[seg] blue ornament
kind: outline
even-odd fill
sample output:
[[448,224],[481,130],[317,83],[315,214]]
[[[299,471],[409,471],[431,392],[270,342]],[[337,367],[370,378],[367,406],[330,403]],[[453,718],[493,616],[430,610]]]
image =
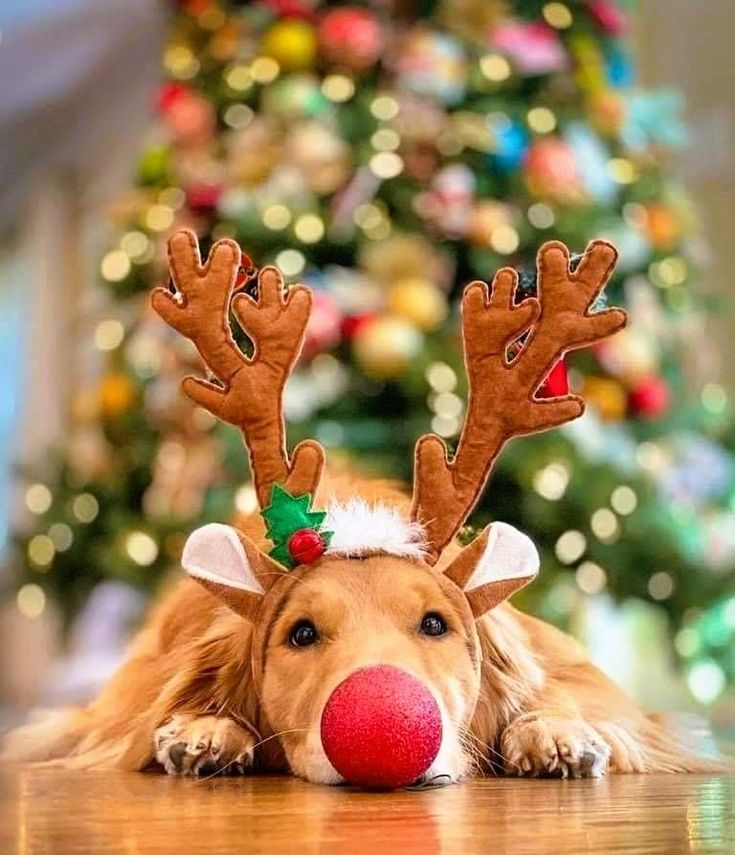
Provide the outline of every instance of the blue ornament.
[[563,136],[573,152],[579,173],[583,183],[591,197],[602,204],[609,204],[617,197],[617,187],[606,168],[610,155],[602,140],[584,122],[572,122],[565,128]]
[[491,119],[490,123],[493,134],[494,144],[494,152],[489,156],[490,164],[503,173],[510,173],[516,171],[522,166],[529,144],[529,137],[523,126],[511,120],[494,121]]
[[687,128],[681,118],[684,106],[684,99],[680,92],[669,89],[653,91],[641,90],[630,93],[626,98],[626,120],[621,132],[621,137],[626,146],[633,151],[642,151],[655,144],[671,148],[681,148],[687,143]]
[[605,50],[605,71],[607,80],[610,86],[614,88],[624,88],[633,85],[635,78],[635,67],[631,56],[617,43],[609,43]]

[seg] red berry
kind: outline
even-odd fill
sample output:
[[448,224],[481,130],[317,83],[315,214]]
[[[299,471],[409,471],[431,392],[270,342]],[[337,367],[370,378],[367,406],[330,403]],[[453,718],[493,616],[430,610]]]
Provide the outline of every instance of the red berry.
[[321,535],[316,531],[312,529],[302,529],[295,532],[288,540],[288,550],[290,555],[297,564],[308,564],[318,559],[325,551],[326,545]]

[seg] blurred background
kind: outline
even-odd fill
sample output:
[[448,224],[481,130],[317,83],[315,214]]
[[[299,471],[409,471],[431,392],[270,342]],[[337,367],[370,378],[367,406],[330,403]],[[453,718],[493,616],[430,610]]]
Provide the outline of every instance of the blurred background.
[[461,428],[465,389],[459,348],[457,301],[463,284],[508,264],[520,269],[523,295],[535,293],[534,252],[545,239],[560,238],[578,253],[593,236],[611,239],[621,252],[607,300],[628,308],[631,326],[612,340],[557,365],[540,394],[580,391],[589,403],[586,416],[563,429],[511,443],[468,530],[499,517],[531,533],[543,553],[542,577],[516,599],[520,606],[578,635],[601,666],[649,708],[706,709],[723,731],[735,723],[735,471],[731,203],[735,189],[735,71],[730,57],[735,8],[728,0],[563,0],[376,0],[365,2],[190,0],[6,0],[0,11],[1,132],[0,245],[0,724],[13,722],[29,706],[84,700],[109,676],[157,589],[176,569],[185,534],[196,525],[256,508],[239,435],[184,399],[177,385],[184,372],[199,370],[194,351],[148,309],[148,292],[166,280],[165,241],[175,228],[192,227],[206,249],[218,237],[234,236],[257,267],[272,262],[316,292],[305,350],[285,396],[292,440],[314,435],[335,456],[352,456],[371,471],[410,479],[413,440],[429,428],[454,443]]

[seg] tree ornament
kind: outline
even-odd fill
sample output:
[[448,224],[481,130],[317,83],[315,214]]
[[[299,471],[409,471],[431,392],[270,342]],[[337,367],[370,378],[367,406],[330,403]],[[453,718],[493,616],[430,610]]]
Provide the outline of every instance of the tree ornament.
[[416,95],[435,98],[447,105],[457,104],[464,97],[468,71],[468,60],[461,43],[452,37],[432,30],[417,28],[407,34],[399,52],[397,67],[397,74],[401,87]]
[[656,375],[652,375],[640,381],[631,391],[629,399],[631,411],[636,415],[648,421],[654,421],[663,417],[667,412],[670,406],[671,400],[670,390],[663,377]]
[[625,416],[627,405],[627,396],[624,388],[616,379],[598,376],[585,377],[582,387],[582,393],[589,406],[597,410],[600,416],[604,421],[615,422],[622,420]]
[[278,484],[273,484],[271,491],[270,504],[260,512],[267,526],[266,536],[273,542],[274,546],[268,554],[284,566],[291,569],[302,563],[308,563],[315,560],[326,551],[333,533],[320,530],[326,516],[326,511],[314,511],[311,506],[313,496],[307,493],[299,496],[294,496]]
[[437,328],[445,318],[448,310],[446,296],[431,282],[421,278],[410,278],[400,280],[392,287],[389,293],[389,306],[394,315],[410,321],[422,330],[428,332]]
[[527,21],[509,21],[497,27],[492,33],[491,44],[508,55],[517,71],[526,76],[549,74],[567,69],[570,63],[570,58],[559,37],[557,31],[542,22]]
[[359,327],[353,336],[352,343],[354,355],[367,375],[381,379],[397,378],[403,374],[408,366],[420,354],[423,344],[423,336],[416,326],[407,320],[392,315],[378,318]]
[[582,182],[574,152],[567,142],[558,137],[550,136],[534,142],[528,151],[524,162],[525,180],[530,192],[536,196],[549,199],[562,204],[579,204],[587,200],[587,192]]
[[313,69],[315,63],[317,50],[316,34],[313,26],[306,21],[294,18],[288,18],[275,22],[265,33],[262,44],[262,49],[264,54],[276,60],[285,71],[301,71]]
[[569,392],[569,383],[567,369],[564,359],[562,357],[552,369],[537,393],[537,397],[542,398],[550,398],[566,396]]
[[364,71],[370,68],[379,58],[383,45],[383,39],[379,23],[373,12],[363,8],[346,6],[334,9],[326,13],[318,27],[318,39],[322,54],[327,61],[358,71]]

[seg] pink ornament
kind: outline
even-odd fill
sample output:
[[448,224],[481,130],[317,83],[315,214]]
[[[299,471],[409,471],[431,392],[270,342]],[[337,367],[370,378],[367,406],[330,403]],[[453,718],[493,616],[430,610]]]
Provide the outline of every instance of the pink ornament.
[[341,339],[341,333],[343,318],[342,312],[329,294],[324,291],[313,290],[312,308],[306,329],[302,357],[307,360],[312,358],[320,352],[330,349],[338,344]]
[[159,95],[159,105],[163,112],[165,123],[179,145],[183,147],[203,145],[212,139],[216,126],[216,116],[212,104],[205,98],[198,93],[185,86],[179,89],[169,88],[163,95]]
[[318,39],[323,56],[330,62],[345,66],[356,71],[365,71],[377,61],[383,46],[383,38],[378,20],[372,12],[363,8],[345,6],[327,12],[318,26]]
[[564,140],[554,136],[548,136],[534,142],[528,150],[524,163],[525,179],[530,191],[535,195],[565,204],[576,204],[585,201],[587,195],[579,172],[574,152]]
[[627,29],[628,21],[626,14],[616,3],[611,0],[588,0],[587,5],[591,16],[600,27],[606,32],[613,36],[619,36]]
[[568,55],[555,30],[541,22],[527,22],[511,21],[497,27],[492,33],[491,42],[492,46],[508,55],[519,73],[526,75],[539,75],[567,69],[570,63]]
[[413,783],[429,769],[439,750],[442,736],[441,714],[434,696],[421,681],[404,671],[386,664],[356,670],[333,691],[323,711],[321,723],[321,738],[325,753],[336,770],[349,783],[372,789],[396,789]]

